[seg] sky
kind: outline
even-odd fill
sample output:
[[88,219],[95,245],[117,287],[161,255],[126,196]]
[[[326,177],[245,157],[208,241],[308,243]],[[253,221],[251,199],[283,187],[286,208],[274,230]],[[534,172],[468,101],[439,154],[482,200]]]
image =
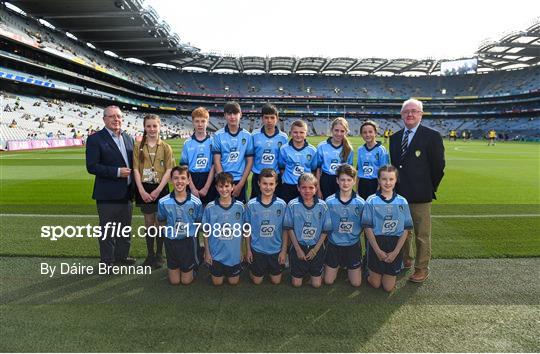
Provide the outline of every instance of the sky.
[[407,0],[397,1],[381,0],[377,1],[345,0],[324,1],[316,0],[198,0],[192,1],[170,0],[146,0],[144,4],[152,6],[180,37],[182,43],[187,43],[200,49],[204,53],[215,52],[222,55],[245,56],[292,56],[299,57],[318,56],[325,57],[447,59],[455,59],[473,56],[483,40],[498,40],[511,31],[523,31],[540,20],[540,0],[489,1],[461,0],[441,1]]

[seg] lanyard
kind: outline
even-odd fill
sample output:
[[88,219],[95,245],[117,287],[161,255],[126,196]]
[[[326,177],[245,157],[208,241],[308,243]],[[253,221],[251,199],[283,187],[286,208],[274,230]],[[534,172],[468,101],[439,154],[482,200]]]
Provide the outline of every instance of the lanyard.
[[151,164],[151,170],[154,171],[154,165],[157,157],[157,153],[160,145],[156,144],[156,150],[154,155],[154,159],[151,158],[151,156],[148,145],[147,143],[146,146],[148,154]]

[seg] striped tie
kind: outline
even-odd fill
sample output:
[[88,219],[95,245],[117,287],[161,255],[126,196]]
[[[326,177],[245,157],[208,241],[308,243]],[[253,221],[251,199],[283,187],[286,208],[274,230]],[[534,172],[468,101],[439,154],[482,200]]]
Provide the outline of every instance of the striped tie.
[[411,132],[411,130],[406,130],[404,134],[401,146],[401,159],[402,161],[407,151],[408,143],[408,139],[409,135]]

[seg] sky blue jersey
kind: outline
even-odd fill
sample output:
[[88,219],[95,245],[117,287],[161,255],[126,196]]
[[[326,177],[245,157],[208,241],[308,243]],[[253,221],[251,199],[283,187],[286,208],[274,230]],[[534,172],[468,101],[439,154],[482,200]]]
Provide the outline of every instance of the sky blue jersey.
[[251,248],[259,253],[270,254],[275,254],[281,252],[283,225],[283,221],[287,205],[282,199],[276,197],[267,205],[262,203],[260,197],[249,200],[246,209],[246,222],[252,225],[251,242]]
[[213,162],[212,147],[213,149],[213,139],[208,136],[201,141],[197,140],[194,134],[186,140],[183,147],[179,165],[187,165],[190,172],[198,173],[209,172],[212,166]]
[[378,170],[383,166],[389,164],[389,155],[385,147],[378,141],[377,144],[371,149],[367,148],[366,144],[359,147],[357,154],[357,163],[358,177],[368,179],[377,179]]
[[278,162],[279,158],[279,151],[282,146],[287,144],[288,139],[287,135],[276,127],[275,132],[272,136],[267,135],[263,127],[255,130],[252,133],[254,153],[254,161],[252,169],[252,173],[260,174],[262,169],[267,168],[272,168],[279,174]]
[[325,232],[327,233],[332,230],[332,222],[328,211],[328,207],[324,201],[315,197],[313,206],[309,208],[305,206],[301,197],[297,197],[290,201],[287,207],[283,224],[285,229],[292,229],[299,243],[300,244],[306,246],[314,246],[320,238],[321,234]]
[[198,223],[201,221],[203,209],[201,201],[190,193],[188,191],[186,199],[182,202],[178,202],[175,198],[174,190],[172,193],[160,199],[158,203],[158,208],[157,217],[159,221],[166,222],[165,236],[170,239],[183,239],[187,237],[194,237],[197,227],[194,223]]
[[[204,210],[202,219],[203,229],[205,224],[209,224],[211,232],[208,238],[209,247],[212,258],[228,266],[233,266],[239,264],[241,259],[241,245],[243,237],[242,226],[244,224],[245,212],[244,205],[239,201],[233,200],[230,206],[226,208],[222,207],[219,203],[219,198],[207,204]],[[225,236],[223,227],[226,223],[231,230],[240,228],[240,233],[235,235]]]
[[321,169],[325,174],[332,175],[336,175],[337,168],[344,163],[351,165],[353,164],[353,157],[354,153],[352,149],[348,156],[345,160],[341,158],[340,154],[341,154],[343,148],[343,144],[338,146],[334,146],[331,142],[331,138],[328,138],[327,140],[320,143],[317,147],[317,167]]
[[246,165],[246,157],[253,156],[253,143],[251,135],[247,130],[240,128],[236,134],[231,134],[227,125],[223,128],[218,130],[215,134],[213,144],[213,154],[221,156],[220,160],[224,172],[231,173],[235,182],[240,180],[244,172]]
[[339,192],[330,196],[325,201],[328,207],[332,223],[332,231],[329,236],[329,242],[338,246],[350,246],[356,244],[360,239],[359,235],[362,229],[362,224],[361,219],[365,201],[353,191],[353,195],[351,199],[345,202],[340,199]]
[[364,207],[362,218],[362,226],[365,228],[372,228],[375,236],[387,236],[400,237],[404,230],[411,230],[413,227],[409,206],[405,198],[399,195],[394,193],[393,197],[389,200],[384,199],[381,194],[378,192],[368,198]]
[[281,147],[279,158],[279,167],[285,169],[282,178],[282,182],[289,184],[296,185],[299,177],[304,173],[315,171],[317,167],[316,152],[316,148],[305,141],[303,147],[299,149],[294,147],[292,140],[290,140],[289,143]]

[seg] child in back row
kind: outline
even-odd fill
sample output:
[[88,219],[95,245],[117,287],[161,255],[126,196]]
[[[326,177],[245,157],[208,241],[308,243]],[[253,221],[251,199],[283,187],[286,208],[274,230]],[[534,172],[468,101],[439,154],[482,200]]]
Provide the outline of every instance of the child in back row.
[[204,234],[204,242],[205,248],[204,255],[205,261],[209,266],[213,285],[222,285],[226,276],[230,285],[235,285],[239,282],[242,269],[241,260],[241,254],[242,244],[246,230],[244,226],[245,211],[243,203],[234,199],[232,195],[234,187],[234,183],[232,175],[226,172],[221,172],[216,175],[215,180],[217,191],[220,197],[209,203],[205,208],[202,219],[202,230]]
[[216,195],[215,187],[213,186],[214,170],[212,151],[213,140],[207,133],[207,127],[209,119],[209,113],[204,107],[198,107],[192,113],[192,121],[194,129],[194,134],[184,142],[179,165],[187,165],[190,173],[190,183],[189,188],[191,193],[202,201],[204,205],[215,199]]
[[240,126],[240,120],[242,115],[240,105],[236,102],[227,102],[224,107],[224,115],[227,122],[224,128],[218,130],[214,135],[212,151],[215,168],[215,173],[224,172],[229,172],[233,177],[233,185],[232,196],[243,203],[246,203],[246,185],[253,163],[253,140],[251,134]]
[[373,287],[378,288],[382,285],[385,291],[390,292],[395,289],[396,275],[401,271],[402,261],[402,255],[401,250],[409,232],[413,227],[409,206],[406,199],[394,192],[398,176],[398,170],[393,166],[387,165],[379,168],[378,175],[379,191],[367,199],[362,216],[362,222],[368,242],[366,253],[369,272],[368,281]]
[[361,263],[362,249],[360,241],[360,235],[362,228],[361,218],[365,201],[354,192],[353,188],[355,184],[356,172],[352,166],[348,164],[343,164],[336,170],[339,191],[333,195],[329,196],[326,200],[332,222],[332,230],[330,234],[326,253],[324,279],[326,284],[333,284],[338,274],[339,267],[346,267],[349,280],[352,286],[357,287],[361,285],[362,274]]
[[279,197],[280,196],[286,203],[299,196],[298,181],[300,176],[304,173],[310,173],[315,172],[317,165],[316,148],[307,142],[306,138],[307,132],[307,125],[304,121],[297,120],[292,123],[290,134],[292,138],[289,143],[281,147],[279,159],[279,167],[282,172],[282,183]]
[[278,175],[278,179],[276,191],[279,191],[281,183],[281,178],[279,175],[279,169],[278,164],[280,148],[287,143],[288,137],[284,132],[280,131],[277,125],[279,120],[278,111],[276,107],[270,104],[265,104],[261,109],[263,126],[259,129],[254,130],[252,133],[254,153],[252,172],[251,195],[251,199],[260,195],[259,182],[259,175],[263,169],[268,168],[274,169]]
[[283,220],[287,205],[283,200],[275,196],[275,192],[278,180],[276,171],[270,168],[266,168],[261,170],[258,176],[258,184],[260,192],[260,196],[249,201],[246,208],[246,222],[253,226],[250,238],[250,242],[247,242],[247,260],[249,264],[250,272],[250,277],[255,284],[260,284],[263,280],[264,276],[269,275],[270,281],[274,284],[279,284],[281,281],[283,269],[287,255],[287,240],[286,233],[283,229]]
[[368,120],[363,123],[360,128],[361,135],[365,142],[366,143],[358,148],[357,157],[358,183],[357,192],[364,200],[376,192],[378,187],[378,182],[377,177],[379,168],[388,164],[389,164],[389,155],[385,147],[379,142],[377,142],[377,125],[375,122]]
[[345,163],[352,165],[354,152],[352,147],[347,138],[349,131],[349,126],[347,120],[342,117],[335,118],[331,125],[331,130],[332,136],[318,145],[317,150],[317,171],[316,175],[319,182],[317,194],[319,198],[325,199],[329,196],[335,194],[338,190],[338,186],[336,182],[337,178],[336,172],[339,166]]
[[295,287],[301,287],[304,276],[309,273],[311,277],[311,285],[315,288],[319,288],[322,284],[322,275],[325,251],[324,244],[327,235],[332,229],[332,225],[327,206],[325,202],[317,198],[316,194],[318,182],[315,176],[310,173],[303,173],[298,180],[298,188],[300,196],[292,200],[287,207],[283,224],[288,233],[291,246],[289,250],[290,270],[292,278],[292,285]]

